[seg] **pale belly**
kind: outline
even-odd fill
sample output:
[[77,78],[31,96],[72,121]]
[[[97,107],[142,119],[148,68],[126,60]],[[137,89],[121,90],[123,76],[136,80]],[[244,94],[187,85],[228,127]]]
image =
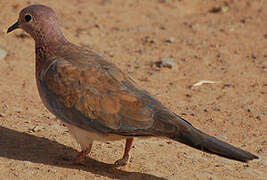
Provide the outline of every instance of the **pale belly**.
[[68,123],[59,118],[57,114],[54,109],[50,106],[50,102],[47,101],[45,92],[43,91],[42,86],[38,85],[38,88],[39,94],[43,103],[47,109],[65,124],[69,130],[72,135],[81,146],[83,150],[95,141],[113,141],[118,140],[125,139],[128,137],[112,134],[105,133],[100,133],[96,131],[93,131],[82,129],[74,125]]
[[80,128],[67,123],[65,123],[70,132],[79,144],[81,145],[82,149],[85,149],[86,147],[90,147],[88,146],[94,142],[92,141],[114,141],[128,138],[124,136],[115,135],[113,134],[101,134],[94,131],[90,131],[84,130]]

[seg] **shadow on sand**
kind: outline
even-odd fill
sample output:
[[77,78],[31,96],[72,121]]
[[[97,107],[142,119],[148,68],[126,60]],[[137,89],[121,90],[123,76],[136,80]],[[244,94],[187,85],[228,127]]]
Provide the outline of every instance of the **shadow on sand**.
[[111,178],[124,179],[133,179],[156,180],[163,180],[164,178],[159,177],[143,173],[137,172],[128,172],[120,169],[112,168],[112,164],[109,164],[102,162],[97,161],[88,157],[87,156],[86,163],[88,167],[69,165],[63,164],[65,163],[60,163],[59,157],[63,154],[69,155],[73,155],[78,153],[78,151],[72,148],[59,143],[48,139],[43,137],[39,137],[17,131],[0,126],[0,156],[10,159],[25,161],[29,161],[35,163],[41,163],[54,166],[58,166],[66,168],[74,169],[78,169]]

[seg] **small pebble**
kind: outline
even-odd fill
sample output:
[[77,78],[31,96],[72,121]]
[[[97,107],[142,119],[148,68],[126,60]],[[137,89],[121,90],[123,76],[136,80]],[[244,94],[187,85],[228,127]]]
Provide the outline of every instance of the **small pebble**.
[[220,107],[216,106],[214,108],[215,111],[220,111]]
[[95,27],[99,29],[102,29],[103,28],[101,24],[95,24]]
[[165,41],[168,43],[172,43],[176,40],[172,37],[168,39]]
[[35,127],[28,129],[32,132],[38,132],[42,130],[43,129],[45,129],[41,126],[35,126]]
[[161,60],[155,62],[155,65],[160,68],[163,67],[165,67],[171,69],[177,64],[175,62],[171,60],[166,58],[162,58]]
[[224,89],[226,87],[232,87],[234,85],[230,84],[225,84],[223,85]]
[[213,7],[208,11],[211,13],[218,13],[222,11],[222,7],[220,7],[216,6],[218,7]]
[[0,50],[0,60],[3,60],[6,56],[7,54],[5,50],[1,49]]
[[257,56],[253,53],[251,56],[254,60],[257,59]]
[[186,94],[186,97],[191,98],[193,96],[190,94]]
[[217,6],[218,7],[214,7],[208,11],[211,13],[218,13],[223,12],[224,13],[228,11],[230,9],[226,6],[221,6],[223,7]]
[[0,117],[6,117],[6,114],[2,113],[0,113]]

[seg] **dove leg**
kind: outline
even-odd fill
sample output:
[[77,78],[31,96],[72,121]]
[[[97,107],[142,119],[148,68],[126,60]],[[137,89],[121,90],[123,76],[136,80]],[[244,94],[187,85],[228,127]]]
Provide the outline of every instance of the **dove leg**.
[[123,166],[126,165],[129,158],[129,154],[133,140],[133,138],[127,138],[126,140],[124,154],[122,158],[118,160],[114,163],[115,167]]
[[81,145],[82,151],[78,154],[74,160],[73,164],[80,164],[84,165],[83,162],[84,158],[85,160],[86,155],[90,153],[92,147],[93,141],[86,131],[83,130],[70,124],[65,123],[67,124],[66,125],[70,131],[70,132],[74,137],[79,144]]
[[92,144],[90,144],[87,148],[82,150],[76,157],[74,161],[76,164],[83,164],[84,166],[83,162],[85,158],[87,155],[88,154],[90,153],[92,146]]

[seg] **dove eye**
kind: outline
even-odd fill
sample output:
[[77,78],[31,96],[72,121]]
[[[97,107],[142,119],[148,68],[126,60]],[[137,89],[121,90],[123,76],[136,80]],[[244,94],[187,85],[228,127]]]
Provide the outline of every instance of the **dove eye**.
[[31,15],[27,14],[28,15],[24,15],[26,16],[24,17],[26,22],[27,22],[31,21],[32,17]]

